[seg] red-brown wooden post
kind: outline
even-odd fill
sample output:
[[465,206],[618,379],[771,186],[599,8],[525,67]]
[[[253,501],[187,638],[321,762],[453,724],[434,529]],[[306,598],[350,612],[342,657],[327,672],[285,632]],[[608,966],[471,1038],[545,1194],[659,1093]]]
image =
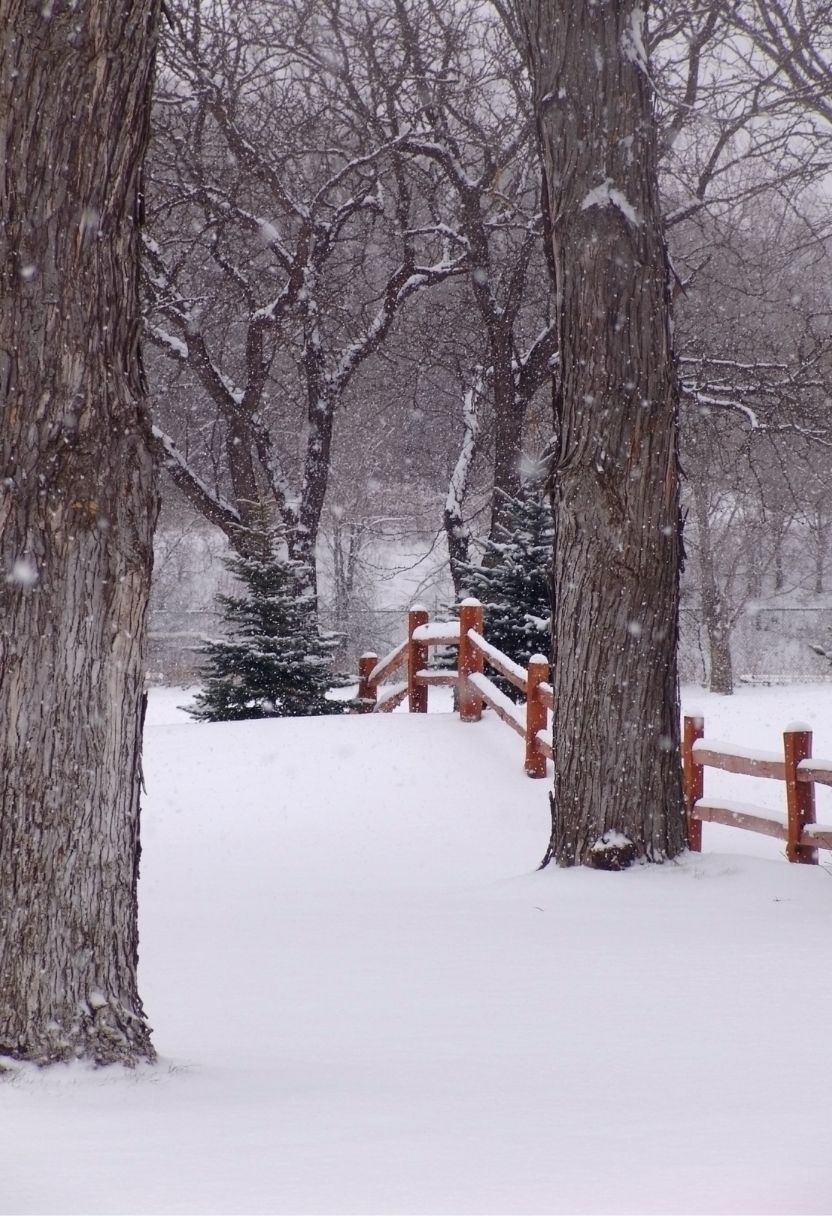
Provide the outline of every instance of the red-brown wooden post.
[[458,683],[460,719],[464,722],[480,721],[482,713],[482,700],[476,690],[469,682],[468,677],[475,673],[482,673],[484,666],[484,656],[469,640],[468,633],[471,628],[482,635],[484,624],[484,614],[482,604],[477,599],[469,598],[462,601],[459,612],[460,632],[458,663]]
[[414,605],[410,610],[408,616],[408,656],[407,660],[408,706],[410,713],[426,713],[428,705],[428,689],[426,685],[419,686],[415,682],[416,673],[428,666],[428,645],[414,641],[413,635],[416,628],[429,622],[429,614],[421,605]]
[[356,698],[359,703],[358,712],[362,713],[371,712],[377,701],[377,687],[370,684],[369,677],[378,661],[378,655],[373,652],[367,652],[360,657],[358,662],[359,684]]
[[547,729],[547,710],[540,694],[539,685],[549,679],[549,664],[543,655],[535,655],[530,658],[527,669],[527,695],[525,741],[525,771],[528,776],[535,778],[544,778],[547,773],[546,757],[537,734]]
[[696,802],[704,796],[704,768],[694,763],[694,743],[704,736],[704,718],[697,716],[685,716],[683,736],[683,781],[689,849],[701,853],[702,835],[702,823],[693,817],[693,808]]
[[788,821],[788,836],[786,854],[790,862],[806,864],[818,864],[818,849],[799,844],[803,830],[808,824],[815,824],[815,789],[813,783],[798,781],[798,764],[812,755],[812,731],[801,726],[784,731],[784,750]]

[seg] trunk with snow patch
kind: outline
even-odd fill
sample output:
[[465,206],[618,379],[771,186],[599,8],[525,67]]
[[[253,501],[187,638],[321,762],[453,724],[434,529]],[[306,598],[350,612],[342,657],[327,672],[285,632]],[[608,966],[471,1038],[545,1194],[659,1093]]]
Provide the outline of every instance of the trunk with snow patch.
[[556,527],[554,581],[555,778],[549,855],[562,864],[616,865],[637,858],[657,860],[678,854],[686,844],[681,785],[676,654],[681,553],[677,437],[678,388],[672,344],[668,260],[662,233],[656,173],[656,127],[642,36],[643,8],[632,0],[576,0],[567,6],[551,0],[514,0],[527,40],[551,218],[559,326],[560,376],[555,425],[559,444],[553,476]]

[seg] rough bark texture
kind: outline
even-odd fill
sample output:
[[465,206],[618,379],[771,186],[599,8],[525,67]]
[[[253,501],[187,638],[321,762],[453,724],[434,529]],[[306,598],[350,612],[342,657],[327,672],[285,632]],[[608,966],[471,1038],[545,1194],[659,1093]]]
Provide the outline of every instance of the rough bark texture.
[[136,982],[140,767],[143,690],[142,640],[151,566],[156,497],[139,355],[138,251],[141,169],[147,134],[158,0],[0,1],[0,379],[2,484],[0,502],[0,1054],[44,1063],[73,1057],[129,1062],[154,1055]]
[[633,0],[516,0],[534,79],[535,101],[551,220],[559,324],[560,378],[555,423],[559,446],[552,478],[556,518],[553,650],[555,691],[553,827],[549,855],[565,866],[579,863],[617,868],[635,858],[658,860],[678,854],[686,844],[681,782],[676,654],[681,553],[677,440],[678,387],[671,337],[668,263],[659,210],[656,171],[656,129],[642,36],[643,8]]

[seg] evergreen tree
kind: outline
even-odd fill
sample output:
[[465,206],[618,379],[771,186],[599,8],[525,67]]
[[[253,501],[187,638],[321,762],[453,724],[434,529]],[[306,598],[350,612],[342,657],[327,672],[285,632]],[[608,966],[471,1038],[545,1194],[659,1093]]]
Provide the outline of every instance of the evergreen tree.
[[[485,607],[485,638],[518,664],[525,666],[535,653],[549,654],[551,617],[550,585],[553,549],[553,522],[550,509],[536,484],[528,484],[518,497],[505,497],[504,523],[499,526],[497,539],[486,541],[481,563],[463,566],[462,583],[465,595],[477,597]],[[521,699],[522,694],[501,677],[492,676],[496,684],[515,701]]]
[[228,559],[227,566],[242,585],[242,594],[219,596],[229,637],[206,643],[202,652],[206,658],[205,685],[190,713],[201,721],[219,721],[341,713],[345,704],[325,699],[327,690],[342,682],[331,671],[337,635],[323,633],[318,626],[313,594],[302,564],[281,555],[282,544],[278,535],[264,523],[249,554]]

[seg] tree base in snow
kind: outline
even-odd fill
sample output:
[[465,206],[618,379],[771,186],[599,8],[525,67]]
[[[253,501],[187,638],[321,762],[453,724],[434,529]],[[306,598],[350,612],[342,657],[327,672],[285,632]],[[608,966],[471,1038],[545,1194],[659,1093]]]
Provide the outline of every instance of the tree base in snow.
[[637,855],[635,844],[620,832],[611,831],[603,834],[591,847],[588,851],[584,863],[591,868],[608,871],[620,871],[630,867],[636,860]]
[[611,871],[620,871],[628,868],[640,860],[660,861],[665,859],[658,857],[651,857],[640,853],[635,843],[622,832],[612,829],[605,832],[588,847],[580,851],[576,850],[565,855],[558,851],[556,843],[556,817],[554,796],[550,792],[549,799],[552,817],[552,833],[546,853],[539,868],[544,868],[554,860],[561,866],[568,867],[582,865],[596,870]]
[[101,1066],[115,1064],[132,1067],[139,1063],[156,1061],[156,1054],[151,1041],[151,1031],[143,1018],[122,1009],[116,1011],[108,1004],[82,1014],[71,1026],[60,1026],[54,1021],[44,1030],[27,1029],[24,1033],[8,1035],[8,1029],[0,1018],[0,1069],[4,1059],[30,1063],[41,1066],[78,1060]]

